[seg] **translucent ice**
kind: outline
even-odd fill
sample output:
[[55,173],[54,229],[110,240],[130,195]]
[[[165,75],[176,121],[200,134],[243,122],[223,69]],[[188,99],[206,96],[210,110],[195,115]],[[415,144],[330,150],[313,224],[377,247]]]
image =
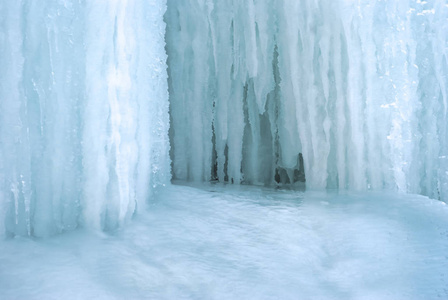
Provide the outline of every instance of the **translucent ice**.
[[283,0],[279,1],[197,0],[168,0],[168,11],[166,15],[171,113],[173,121],[171,132],[173,152],[173,174],[175,178],[199,181],[213,179],[238,183],[266,184],[303,181],[305,175],[307,188],[374,189],[395,189],[417,193],[444,200],[448,199],[447,125],[448,95],[447,79],[448,8],[445,0],[415,1],[377,1]]
[[165,1],[0,1],[0,139],[0,226],[11,234],[31,234],[40,236],[74,228],[81,224],[97,229],[114,228],[130,217],[150,196],[152,186],[169,181],[168,100],[163,16],[166,6]]
[[[0,2],[0,232],[24,235],[47,235],[84,225],[96,230],[116,228],[144,206],[156,185],[168,183],[171,176],[169,151],[171,139],[174,178],[197,181],[219,180],[236,183],[263,184],[305,182],[310,189],[334,188],[359,190],[376,189],[396,189],[447,200],[448,186],[448,88],[447,79],[448,8],[444,0],[417,1],[273,0],[168,0],[167,11],[165,0],[57,1],[19,0]],[[169,77],[167,86],[165,40],[168,54]]]

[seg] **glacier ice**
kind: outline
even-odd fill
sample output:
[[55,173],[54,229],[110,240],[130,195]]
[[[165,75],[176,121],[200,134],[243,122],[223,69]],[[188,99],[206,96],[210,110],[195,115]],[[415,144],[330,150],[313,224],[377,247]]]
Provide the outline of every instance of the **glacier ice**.
[[20,1],[0,1],[0,139],[0,230],[13,234],[42,236],[74,228],[80,224],[95,229],[114,228],[130,218],[137,208],[141,209],[149,197],[153,186],[170,182],[168,129],[169,125],[165,43],[163,15],[166,9],[166,2],[161,0],[141,1],[50,1],[24,0]]
[[168,54],[173,172],[174,178],[194,181],[213,180],[259,184],[302,181],[306,175],[306,187],[313,189],[332,188],[362,190],[373,189],[394,189],[427,195],[437,199],[448,200],[448,150],[447,139],[448,81],[448,6],[445,0],[413,1],[334,1],[326,0],[236,1],[168,0],[166,41]]

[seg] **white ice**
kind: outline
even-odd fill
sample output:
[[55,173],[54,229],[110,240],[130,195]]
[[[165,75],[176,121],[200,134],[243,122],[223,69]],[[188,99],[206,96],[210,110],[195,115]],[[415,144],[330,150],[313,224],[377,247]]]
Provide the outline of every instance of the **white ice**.
[[275,190],[253,187],[225,187],[221,185],[207,185],[202,187],[174,186],[157,191],[157,199],[128,226],[110,234],[99,236],[80,230],[46,239],[14,238],[0,241],[0,294],[2,299],[370,299],[446,299],[448,295],[448,208],[444,203],[419,196],[402,195],[386,192],[354,193],[342,192],[303,192],[280,189]]
[[[0,0],[0,299],[423,299],[448,298],[448,209],[445,203],[420,196],[393,193],[398,190],[421,194],[448,202],[448,7],[445,0],[412,1],[280,0],[130,0],[82,1]],[[201,182],[215,181],[236,183],[228,186],[207,184],[199,187],[170,185],[172,163],[174,179]],[[273,186],[305,181],[307,191],[237,186],[241,183]],[[339,188],[340,192],[323,192],[327,188]]]
[[83,226],[95,230],[119,227],[145,206],[153,187],[170,181],[168,94],[163,16],[166,9],[166,0],[139,1],[114,0],[108,1],[49,1],[27,0],[8,1],[0,0],[0,232],[6,231],[12,235],[46,236]]

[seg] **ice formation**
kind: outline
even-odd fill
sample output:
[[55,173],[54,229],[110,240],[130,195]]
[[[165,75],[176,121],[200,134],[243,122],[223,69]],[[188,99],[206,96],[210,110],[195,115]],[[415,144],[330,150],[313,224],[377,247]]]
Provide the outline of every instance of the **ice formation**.
[[0,230],[13,234],[42,236],[77,227],[80,223],[95,229],[115,228],[145,204],[154,185],[167,183],[170,178],[168,129],[169,125],[165,43],[164,42],[165,25],[163,18],[167,3],[162,0],[138,1],[115,0],[111,1],[58,1],[19,0],[0,2]]
[[[448,106],[448,5],[446,0],[411,1],[289,0],[167,0],[51,1],[19,0],[0,3],[0,233],[43,236],[84,225],[96,229],[115,228],[127,220],[150,199],[153,187],[170,182],[170,143],[174,179],[199,181],[219,180],[236,183],[263,184],[304,182],[311,189],[335,188],[360,190],[375,189],[396,189],[448,200],[448,176],[447,114]],[[167,79],[165,41],[168,54],[168,75]]]
[[0,240],[0,293],[2,299],[153,299],[161,300],[184,299],[230,299],[287,300],[308,299],[331,300],[365,300],[370,299],[393,300],[448,299],[447,281],[448,263],[448,206],[438,201],[415,195],[407,195],[384,191],[367,193],[309,191],[305,193],[293,190],[258,187],[214,184],[210,185],[201,184],[201,189],[177,185],[159,191],[160,201],[153,202],[150,209],[113,235],[105,235],[101,238],[83,231],[60,235],[50,239],[22,239]]
[[170,96],[173,174],[175,178],[199,181],[215,179],[237,183],[266,184],[301,181],[306,177],[306,186],[313,189],[332,188],[363,190],[372,189],[394,189],[427,195],[434,198],[448,200],[448,147],[447,142],[448,78],[448,3],[444,0],[413,1],[275,0],[168,0],[168,10],[166,14]]

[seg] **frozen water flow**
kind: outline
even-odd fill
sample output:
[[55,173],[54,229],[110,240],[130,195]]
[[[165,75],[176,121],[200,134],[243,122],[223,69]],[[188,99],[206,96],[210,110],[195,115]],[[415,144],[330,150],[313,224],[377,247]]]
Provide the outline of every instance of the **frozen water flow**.
[[46,239],[26,239],[18,237],[0,241],[0,296],[4,299],[261,299],[446,299],[448,276],[448,207],[443,203],[420,196],[397,195],[392,193],[348,193],[302,192],[287,190],[274,190],[252,187],[225,187],[221,185],[208,185],[200,189],[182,186],[173,186],[160,191],[148,211],[124,228],[109,235],[98,236],[78,231]]
[[307,187],[314,189],[333,188],[357,190],[392,189],[427,195],[436,199],[448,200],[448,114],[448,7],[445,0],[413,1],[279,0],[249,1],[219,0],[168,0],[166,40],[168,55],[171,114],[173,122],[171,129],[173,176],[178,179],[197,181],[214,179],[236,183],[267,184],[306,181]]
[[167,5],[164,1],[19,1],[0,1],[0,231],[11,234],[43,236],[75,228],[81,224],[93,229],[110,229],[119,226],[145,205],[153,186],[168,183],[170,179],[168,130],[169,126],[165,43],[164,42],[165,24],[162,19]]
[[[281,0],[277,1],[192,0],[106,1],[56,1],[19,0],[0,2],[0,231],[13,235],[45,236],[83,226],[97,230],[112,229],[120,226],[146,205],[154,187],[168,183],[171,177],[170,144],[174,179],[262,184],[306,182],[309,189],[334,188],[356,190],[383,189],[407,191],[447,201],[448,185],[448,88],[447,79],[448,7],[444,0],[386,2],[382,1]],[[169,76],[167,81],[165,42],[168,54]]]
[[[448,64],[448,7],[445,0],[412,1],[248,0],[167,0],[146,0],[70,1],[0,0],[0,297],[7,299],[139,299],[448,299],[448,210],[445,204],[425,197],[365,190],[402,190],[447,201],[448,189]],[[265,189],[237,185],[243,183],[262,185],[304,183],[310,189],[340,188],[339,193]],[[208,185],[199,188],[169,185],[171,174],[170,144],[174,179],[230,182],[236,186]],[[38,238],[81,227],[85,229],[45,239]],[[120,226],[133,217],[130,227]],[[346,190],[364,191],[360,195]]]

